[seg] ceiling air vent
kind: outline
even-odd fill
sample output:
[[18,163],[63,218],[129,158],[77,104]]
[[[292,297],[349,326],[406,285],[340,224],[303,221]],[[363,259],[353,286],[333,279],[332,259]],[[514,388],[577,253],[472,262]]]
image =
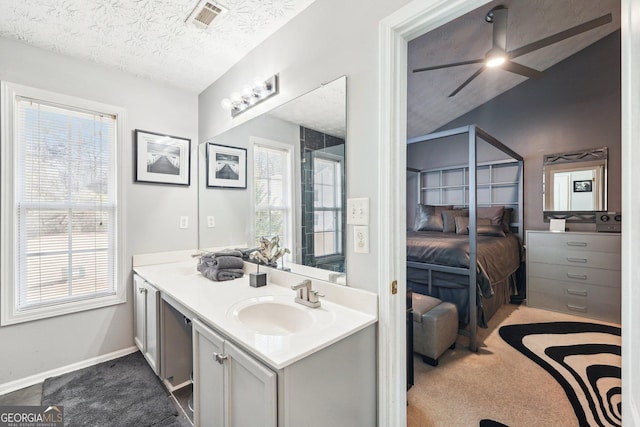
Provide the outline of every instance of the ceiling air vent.
[[200,0],[185,22],[192,22],[197,28],[206,29],[216,17],[223,14],[227,11],[224,7],[210,0]]

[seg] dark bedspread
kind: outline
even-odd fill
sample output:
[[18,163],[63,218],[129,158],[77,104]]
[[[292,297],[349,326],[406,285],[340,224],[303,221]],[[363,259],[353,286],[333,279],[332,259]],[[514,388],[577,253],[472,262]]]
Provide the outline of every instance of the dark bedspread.
[[[477,236],[477,264],[478,304],[481,313],[482,302],[480,297],[490,298],[493,294],[493,285],[509,278],[520,267],[521,259],[521,244],[516,234],[508,234],[504,237],[498,237],[481,235]],[[453,267],[469,268],[469,236],[452,233],[421,231],[407,231],[407,261],[435,264]],[[428,275],[427,271],[415,268],[407,268],[407,283],[415,292],[428,294],[457,304],[461,323],[468,323],[468,276],[433,271],[431,292],[428,291]],[[481,316],[478,323],[483,324],[485,319]]]

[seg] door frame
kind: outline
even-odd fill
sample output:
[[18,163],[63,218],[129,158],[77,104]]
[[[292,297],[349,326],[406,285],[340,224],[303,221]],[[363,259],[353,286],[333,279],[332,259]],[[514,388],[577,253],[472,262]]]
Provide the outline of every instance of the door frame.
[[[406,425],[406,349],[405,345],[406,247],[406,171],[407,45],[409,41],[489,2],[489,0],[414,0],[382,20],[379,25],[378,103],[378,234],[381,244],[378,253],[378,284],[379,306],[378,341],[378,425]],[[634,266],[633,261],[640,259],[640,245],[632,245],[640,240],[640,225],[627,219],[640,217],[640,196],[630,183],[640,182],[640,168],[635,167],[640,161],[640,145],[631,142],[640,140],[640,122],[633,119],[640,116],[640,2],[635,0],[621,0],[622,33],[622,167],[622,203],[624,232],[622,236],[622,324],[630,326],[622,329],[623,349],[623,424],[640,425],[640,364],[624,363],[640,359],[640,320],[640,310],[634,310],[634,303],[640,303],[640,287],[632,287],[632,279],[640,280],[640,269]],[[392,293],[392,281],[398,281],[397,293]]]

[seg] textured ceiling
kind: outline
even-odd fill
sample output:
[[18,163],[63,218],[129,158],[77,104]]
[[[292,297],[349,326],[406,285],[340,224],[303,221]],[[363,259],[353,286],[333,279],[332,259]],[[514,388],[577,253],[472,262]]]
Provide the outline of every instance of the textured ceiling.
[[487,70],[452,98],[447,97],[479,68],[478,64],[460,66],[412,74],[412,69],[468,60],[482,58],[492,46],[492,24],[486,23],[484,19],[487,12],[497,5],[503,5],[508,8],[507,39],[507,50],[512,50],[608,13],[613,13],[613,22],[585,33],[520,57],[514,61],[541,71],[563,60],[620,28],[620,0],[506,0],[492,2],[410,42],[408,50],[408,121],[407,134],[409,138],[429,133],[528,79],[499,69]]
[[346,77],[342,77],[309,92],[269,112],[271,116],[327,134],[344,139],[346,135]]
[[315,0],[221,0],[217,2],[229,11],[218,16],[207,30],[202,30],[185,21],[199,0],[0,0],[0,37],[16,39],[32,45],[74,57],[86,59],[142,77],[161,81],[199,93],[224,73],[252,49],[301,11]]

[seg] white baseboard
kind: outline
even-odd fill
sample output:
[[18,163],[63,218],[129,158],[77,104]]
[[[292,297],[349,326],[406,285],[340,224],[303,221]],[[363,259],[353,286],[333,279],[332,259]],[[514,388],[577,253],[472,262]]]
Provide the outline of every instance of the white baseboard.
[[53,377],[91,366],[127,355],[139,351],[136,346],[134,346],[81,361],[68,365],[9,382],[8,383],[0,384],[0,395],[8,393],[43,382],[47,378]]

